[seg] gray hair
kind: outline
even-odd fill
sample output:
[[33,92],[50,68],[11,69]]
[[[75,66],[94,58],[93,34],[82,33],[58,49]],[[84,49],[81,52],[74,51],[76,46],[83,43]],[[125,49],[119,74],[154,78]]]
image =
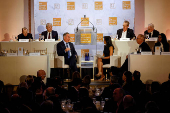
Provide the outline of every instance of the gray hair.
[[48,23],[47,22],[46,26],[47,28],[49,24],[50,25],[52,26],[52,23]]
[[70,33],[67,32],[63,34],[63,38],[64,37],[68,34]]
[[140,38],[144,41],[145,41],[145,36],[143,34],[139,34]]
[[149,25],[148,23],[148,28],[149,26],[153,28],[154,28],[154,24],[150,23]]
[[23,31],[24,30],[29,30],[25,27],[22,28],[22,33]]
[[127,24],[128,27],[130,23],[128,22],[130,21],[125,20],[124,23],[128,23]]

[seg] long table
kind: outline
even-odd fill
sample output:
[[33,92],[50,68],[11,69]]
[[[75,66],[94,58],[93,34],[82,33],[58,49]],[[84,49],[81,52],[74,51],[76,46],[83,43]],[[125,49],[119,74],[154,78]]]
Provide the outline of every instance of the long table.
[[[37,76],[37,71],[41,69],[45,71],[48,77],[49,70],[48,67],[48,56],[46,55],[42,55],[44,56],[7,56],[0,56],[0,81],[1,79],[4,83],[5,84],[19,85],[20,81],[20,78],[24,75],[33,75]],[[46,81],[47,80],[43,81],[46,82]]]
[[161,82],[160,83],[164,82],[168,80],[168,78],[170,71],[170,56],[168,55],[138,55],[130,54],[128,59],[129,61],[128,60],[129,67],[129,71],[134,72],[136,70],[141,72],[141,80],[145,83],[150,80],[157,81]]

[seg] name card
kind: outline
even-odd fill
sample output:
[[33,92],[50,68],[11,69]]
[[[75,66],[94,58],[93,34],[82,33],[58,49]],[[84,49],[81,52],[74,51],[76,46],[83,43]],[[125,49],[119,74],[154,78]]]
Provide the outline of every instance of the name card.
[[17,56],[17,53],[7,53],[7,56]]
[[54,42],[56,40],[54,39],[45,39],[45,42]]
[[130,38],[120,38],[120,41],[130,41]]
[[18,56],[23,56],[23,47],[18,47]]
[[29,56],[40,56],[40,53],[29,53]]
[[149,41],[157,41],[158,38],[156,37],[151,37],[153,38],[149,38]]
[[161,55],[170,55],[170,52],[161,52]]
[[29,42],[29,39],[19,39],[19,42]]
[[152,52],[141,52],[141,55],[152,55]]
[[155,55],[160,55],[160,46],[155,46]]

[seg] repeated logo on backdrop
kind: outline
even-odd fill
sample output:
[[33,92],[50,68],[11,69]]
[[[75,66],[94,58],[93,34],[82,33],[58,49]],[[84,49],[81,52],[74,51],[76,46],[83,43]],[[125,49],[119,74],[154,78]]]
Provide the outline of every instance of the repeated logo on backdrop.
[[53,26],[61,26],[61,18],[53,18]]
[[[98,39],[99,42],[103,40],[102,36],[109,35],[114,35],[116,34],[116,30],[122,28],[123,21],[125,20],[129,20],[130,24],[130,28],[133,29],[134,25],[134,0],[123,1],[117,0],[110,0],[112,1],[106,0],[84,1],[74,1],[64,0],[66,1],[60,0],[51,0],[47,1],[38,0],[34,0],[35,14],[34,12],[35,18],[35,29],[37,29],[41,25],[45,28],[46,23],[52,23],[54,27],[53,26],[53,30],[56,30],[61,35],[60,38],[64,32],[74,33],[74,28],[76,28],[79,22],[82,21],[81,25],[79,25],[84,27],[88,26],[91,27],[91,25],[88,21],[92,22],[97,29],[101,34],[98,34],[99,38]],[[82,16],[84,15],[88,16],[85,20]],[[39,34],[38,30],[34,32],[36,33],[34,34]],[[127,11],[124,10],[129,10],[127,14]],[[39,37],[34,37],[37,38]]]
[[47,2],[39,2],[39,10],[47,10]]

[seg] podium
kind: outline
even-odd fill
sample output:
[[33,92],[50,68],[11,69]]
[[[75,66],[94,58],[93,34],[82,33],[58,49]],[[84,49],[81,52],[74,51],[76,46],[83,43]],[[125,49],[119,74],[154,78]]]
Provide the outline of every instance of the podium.
[[[88,71],[84,71],[84,72],[90,72],[90,74],[88,73],[87,74],[85,73],[86,75],[93,75],[94,73],[93,65],[94,57],[97,53],[97,29],[94,27],[82,27],[78,28],[78,27],[74,29],[75,33],[75,48],[79,56],[81,56],[81,68]],[[85,61],[85,55],[87,52],[89,56],[89,60],[87,61]],[[81,71],[81,70],[80,68],[80,72],[82,79],[83,77]],[[92,76],[90,77],[94,79],[94,76]]]

